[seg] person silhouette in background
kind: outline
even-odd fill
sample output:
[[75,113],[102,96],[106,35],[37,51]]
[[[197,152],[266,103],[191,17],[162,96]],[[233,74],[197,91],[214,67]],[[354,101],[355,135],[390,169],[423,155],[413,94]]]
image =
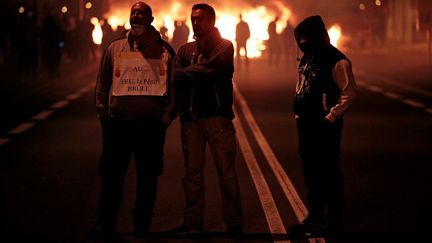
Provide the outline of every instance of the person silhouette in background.
[[242,49],[244,50],[246,63],[248,62],[247,42],[247,41],[250,37],[250,31],[248,23],[243,20],[242,15],[239,15],[240,21],[236,26],[236,38],[235,36],[236,44],[236,57],[239,62],[241,58],[240,51]]
[[276,30],[277,25],[277,21],[280,19],[276,16],[275,19],[269,23],[268,28],[268,33],[269,37],[268,42],[268,48],[269,58],[268,62],[270,66],[278,65],[279,64],[280,54],[280,49],[279,36]]

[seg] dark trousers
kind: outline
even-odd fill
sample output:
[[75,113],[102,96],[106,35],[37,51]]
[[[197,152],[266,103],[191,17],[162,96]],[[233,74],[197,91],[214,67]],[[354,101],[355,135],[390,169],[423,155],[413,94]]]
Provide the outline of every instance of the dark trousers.
[[137,182],[135,207],[132,212],[135,226],[141,226],[149,225],[151,221],[152,213],[156,198],[158,176],[163,172],[163,152],[165,140],[166,127],[159,118],[148,118],[146,119],[124,120],[106,120],[102,121],[103,144],[103,150],[99,165],[99,171],[102,178],[102,188],[97,210],[98,222],[106,226],[115,229],[115,227],[123,195],[123,185],[130,161],[133,155],[136,168]]
[[222,195],[222,202],[224,221],[228,227],[242,226],[242,214],[239,187],[235,167],[235,160],[237,148],[236,143],[235,130],[231,120],[220,117],[209,118],[201,119],[196,122],[188,122],[182,123],[181,128],[182,149],[185,161],[185,175],[183,179],[183,187],[185,192],[186,202],[186,207],[184,211],[184,224],[189,226],[202,227],[203,223],[204,205],[205,201],[204,192],[204,179],[203,172],[205,161],[205,152],[206,144],[208,143],[213,156],[217,171]]
[[[340,166],[340,149],[343,121],[339,118],[334,124],[320,119],[315,120],[297,119],[297,123],[299,144],[299,153],[301,158],[305,183],[308,191],[307,195],[310,212],[309,217],[313,220],[320,223],[326,220],[330,223],[341,223],[342,219],[342,210],[344,198],[343,177]],[[327,211],[327,219],[325,214]]]

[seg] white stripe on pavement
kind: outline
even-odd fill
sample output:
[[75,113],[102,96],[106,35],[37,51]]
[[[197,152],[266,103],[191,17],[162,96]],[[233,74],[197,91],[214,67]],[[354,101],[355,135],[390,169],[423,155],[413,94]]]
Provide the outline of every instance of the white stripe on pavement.
[[[252,178],[264,211],[271,234],[285,234],[287,233],[284,226],[272,195],[269,187],[254,155],[243,128],[238,118],[233,120],[238,140],[243,156]],[[237,114],[236,117],[240,117]],[[282,241],[285,242],[290,242],[288,241]]]
[[399,99],[397,100],[401,99],[401,96],[393,92],[389,91],[385,91],[383,94],[388,97],[394,99]]
[[1,146],[9,142],[10,140],[11,139],[1,138],[0,139],[0,146]]
[[8,132],[7,134],[11,135],[15,135],[20,134],[26,131],[35,125],[35,123],[23,123],[19,125]]
[[414,100],[408,99],[402,99],[401,101],[406,104],[413,107],[418,108],[423,108],[427,106],[423,104]]
[[71,101],[76,99],[80,97],[81,95],[82,97],[82,93],[73,93],[75,94],[71,94],[65,97],[66,100],[70,100]]
[[[377,76],[373,77],[374,81],[379,80],[379,82],[388,84],[388,85],[395,86],[402,89],[407,90],[421,94],[431,97],[432,97],[432,92],[409,85],[397,82],[381,77],[378,77]],[[358,75],[358,74],[364,77],[369,76],[370,76],[370,74],[366,75],[365,72],[362,72],[358,70],[355,70],[355,74]],[[378,82],[374,82],[377,83],[379,83]]]
[[365,87],[369,88],[368,89],[374,92],[380,93],[383,92],[383,89],[377,86],[371,85]]
[[63,108],[69,104],[70,102],[66,100],[63,100],[59,101],[53,104],[53,106],[52,104],[50,108],[55,109],[59,109]]
[[[308,211],[306,207],[300,198],[291,181],[285,171],[281,165],[262,132],[257,123],[248,106],[246,101],[240,91],[234,83],[235,97],[240,105],[241,111],[244,115],[249,126],[267,161],[281,186],[286,197],[290,203],[297,218],[300,222],[304,220],[308,213]],[[323,243],[326,241],[322,238],[316,238],[314,239],[309,239],[310,242],[319,242]]]
[[55,112],[52,110],[45,110],[32,117],[32,120],[36,120],[39,121],[44,120],[52,114]]

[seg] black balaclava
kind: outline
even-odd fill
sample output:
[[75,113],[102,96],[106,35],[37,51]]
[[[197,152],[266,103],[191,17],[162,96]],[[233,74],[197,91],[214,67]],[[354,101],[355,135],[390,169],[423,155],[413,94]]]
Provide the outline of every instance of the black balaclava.
[[[328,34],[324,23],[322,19],[319,15],[314,15],[316,16],[311,16],[306,18],[297,25],[294,31],[295,38],[299,47],[301,51],[307,55],[316,54],[323,48],[330,46],[330,39]],[[301,42],[302,37],[307,41]]]

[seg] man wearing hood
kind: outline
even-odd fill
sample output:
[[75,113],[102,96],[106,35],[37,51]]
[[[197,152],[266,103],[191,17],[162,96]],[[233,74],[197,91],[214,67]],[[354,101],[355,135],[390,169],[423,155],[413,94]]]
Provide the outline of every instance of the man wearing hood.
[[105,236],[110,237],[114,235],[118,215],[123,195],[123,183],[132,155],[136,164],[137,186],[135,207],[132,211],[134,233],[139,235],[149,231],[156,195],[158,176],[162,174],[163,168],[163,153],[166,129],[175,116],[174,107],[174,94],[171,85],[171,79],[172,62],[175,53],[170,45],[162,39],[159,33],[151,24],[153,20],[151,7],[143,2],[137,2],[131,7],[130,18],[131,30],[127,32],[125,36],[112,42],[105,51],[102,57],[95,90],[95,101],[96,111],[102,126],[102,153],[99,166],[99,171],[102,178],[102,188],[97,211],[97,221],[93,228],[88,232],[90,236]]
[[297,125],[299,142],[299,153],[301,158],[305,182],[307,189],[307,197],[309,208],[309,214],[306,219],[299,224],[290,227],[290,231],[294,233],[318,233],[322,232],[329,233],[343,230],[342,211],[344,197],[343,186],[343,177],[339,161],[341,137],[343,122],[342,117],[351,105],[356,94],[356,85],[353,76],[351,62],[336,48],[330,44],[330,39],[325,26],[320,16],[310,16],[298,24],[294,31],[295,38],[300,49],[304,54],[299,63],[299,73],[294,102],[294,111]]
[[207,4],[197,4],[192,7],[191,19],[195,41],[184,45],[179,48],[175,61],[174,82],[178,99],[178,107],[180,111],[181,132],[182,148],[185,161],[185,175],[183,179],[183,184],[186,200],[186,205],[183,215],[184,219],[183,224],[173,231],[177,233],[200,232],[203,228],[204,202],[204,182],[203,173],[206,143],[208,143],[214,159],[219,178],[222,195],[224,220],[229,233],[241,233],[243,228],[242,221],[242,214],[238,181],[235,168],[236,146],[235,130],[232,121],[234,115],[232,107],[233,103],[233,89],[232,80],[234,68],[233,63],[234,48],[231,42],[222,38],[217,28],[215,28],[215,10]]

